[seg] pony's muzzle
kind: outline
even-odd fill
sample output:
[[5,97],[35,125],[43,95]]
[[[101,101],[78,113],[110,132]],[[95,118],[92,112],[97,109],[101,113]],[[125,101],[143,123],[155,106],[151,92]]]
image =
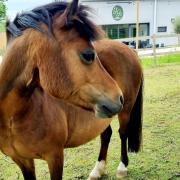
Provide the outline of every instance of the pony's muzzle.
[[106,100],[104,99],[99,101],[96,105],[95,109],[95,113],[96,117],[101,118],[110,118],[120,112],[123,108],[124,100],[123,96],[120,96],[116,102],[115,102],[111,100],[106,99]]

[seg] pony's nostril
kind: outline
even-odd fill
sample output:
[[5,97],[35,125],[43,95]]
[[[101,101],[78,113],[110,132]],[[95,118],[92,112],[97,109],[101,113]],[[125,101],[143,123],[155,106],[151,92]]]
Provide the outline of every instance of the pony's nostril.
[[108,106],[102,105],[102,109],[105,110],[103,111],[109,114],[110,114],[114,113],[112,111]]
[[120,96],[120,102],[123,106],[124,103],[124,99],[123,96]]

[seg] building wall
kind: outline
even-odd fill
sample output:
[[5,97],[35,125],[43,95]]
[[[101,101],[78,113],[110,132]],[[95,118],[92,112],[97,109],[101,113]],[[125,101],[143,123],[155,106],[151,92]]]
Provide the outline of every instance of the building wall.
[[[123,1],[118,1],[112,0],[114,1],[109,1],[81,0],[82,3],[91,7],[95,10],[95,14],[93,18],[97,24],[101,25],[120,24],[131,24],[136,23],[136,2],[134,1],[129,0],[122,2]],[[161,35],[174,33],[172,19],[176,17],[176,16],[180,16],[180,0],[157,0],[157,21],[156,34]],[[150,25],[150,35],[153,35],[153,28],[154,24],[153,20],[154,14],[154,0],[141,0],[140,3],[140,23],[149,23]],[[118,21],[113,19],[112,14],[112,10],[115,5],[120,5],[123,9],[124,14],[122,18],[123,19],[118,20]],[[157,42],[158,44],[164,43],[165,45],[169,45],[176,44],[177,42],[176,38],[170,38],[164,39],[158,39]],[[159,26],[167,26],[167,32],[158,32],[158,30],[157,30]]]
[[[136,3],[134,2],[120,3],[113,1],[112,2],[112,3],[105,1],[107,2],[91,2],[87,1],[89,2],[82,2],[85,4],[95,9],[97,18],[96,16],[95,20],[96,22],[101,25],[108,24],[128,24],[135,23],[136,21]],[[141,22],[149,22],[150,19],[151,21],[151,18],[148,17],[152,17],[152,21],[153,21],[153,3],[150,1],[141,1],[140,6],[140,10]],[[112,16],[112,10],[115,5],[119,5],[123,8],[124,14],[122,19],[118,21],[114,20]],[[148,8],[148,12],[147,10]]]
[[[172,34],[174,33],[174,29],[172,21],[176,16],[180,16],[180,0],[158,0],[157,5],[157,27],[163,26],[167,26],[167,32],[156,32],[157,35]],[[157,43],[164,43],[166,45],[171,45],[179,43],[177,42],[177,38],[162,38],[164,39],[159,39],[158,38]]]

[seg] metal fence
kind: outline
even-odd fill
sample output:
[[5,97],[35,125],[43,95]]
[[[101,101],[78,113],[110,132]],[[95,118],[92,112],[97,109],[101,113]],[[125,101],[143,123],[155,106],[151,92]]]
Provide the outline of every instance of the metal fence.
[[6,46],[6,34],[4,32],[0,32],[0,64],[2,60],[2,54],[3,56]]
[[6,36],[4,32],[0,32],[0,50],[1,50],[5,49],[6,45]]
[[[139,44],[141,47],[137,49],[139,56],[154,56],[155,59],[157,55],[168,54],[176,53],[180,53],[180,34],[170,34],[168,35],[158,35],[148,36],[138,37],[138,40],[143,42],[147,42],[148,40],[148,44],[144,45],[143,43],[142,47],[140,42]],[[134,48],[136,47],[134,43],[134,46],[131,45],[132,42],[136,42],[136,37],[132,37],[134,38],[129,38],[117,39],[117,41],[124,42],[124,43],[128,43],[130,47]],[[173,39],[174,45],[165,46],[164,44],[159,45],[159,44],[156,42],[162,38],[167,39]],[[149,43],[150,42],[152,43]]]
[[[149,40],[149,42],[152,42],[150,47],[146,46],[142,47],[137,50],[140,57],[141,56],[154,56],[155,59],[157,55],[165,54],[180,53],[180,34],[170,34],[168,35],[158,35],[148,36],[138,37],[139,41],[145,41]],[[175,39],[176,42],[175,45],[171,46],[167,46],[161,47],[162,46],[157,46],[157,40],[161,38],[165,38],[166,39],[171,38]],[[6,46],[6,36],[4,32],[1,32],[0,35],[0,56],[1,56],[3,51],[5,50]],[[136,37],[132,37],[134,38],[128,38],[118,39],[115,41],[126,42],[136,42]],[[139,44],[141,44],[140,42]],[[135,46],[134,47],[135,49]]]

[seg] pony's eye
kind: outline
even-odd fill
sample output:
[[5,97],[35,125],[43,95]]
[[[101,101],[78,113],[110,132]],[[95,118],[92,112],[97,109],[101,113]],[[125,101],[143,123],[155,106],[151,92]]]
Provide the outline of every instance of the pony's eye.
[[88,49],[84,50],[84,51],[80,53],[80,58],[82,61],[84,63],[88,65],[92,64],[92,63],[95,59],[95,51],[92,49]]

